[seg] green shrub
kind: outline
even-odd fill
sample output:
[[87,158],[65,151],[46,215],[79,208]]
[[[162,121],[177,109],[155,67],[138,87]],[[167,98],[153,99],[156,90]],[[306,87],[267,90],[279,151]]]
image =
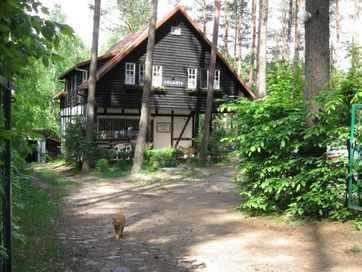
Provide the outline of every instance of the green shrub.
[[101,159],[97,161],[95,168],[96,171],[100,173],[102,172],[106,172],[109,168],[110,165],[109,164],[107,159]]
[[307,115],[303,107],[302,89],[299,83],[294,90],[295,78],[291,67],[277,66],[268,78],[268,95],[265,99],[251,101],[244,99],[238,99],[222,107],[222,110],[228,110],[235,113],[235,120],[238,130],[236,136],[228,137],[228,142],[235,147],[234,155],[242,159],[237,165],[241,173],[235,177],[237,189],[243,199],[240,208],[253,214],[277,214],[286,213],[297,217],[343,219],[353,218],[356,214],[346,207],[346,183],[348,172],[347,162],[342,160],[338,162],[327,159],[327,146],[331,146],[337,139],[343,144],[348,137],[350,103],[358,94],[361,87],[356,88],[355,82],[360,82],[362,73],[353,76],[349,73],[332,84],[331,89],[319,97],[320,104],[324,105],[323,111],[313,114],[314,126],[310,128],[306,123]]
[[179,162],[180,156],[181,158],[184,153],[185,152],[181,149],[171,148],[163,148],[159,149],[152,149],[146,150],[145,155],[145,161],[144,165],[147,166],[155,168],[168,167],[170,167],[177,166]]
[[99,155],[99,150],[95,142],[87,142],[85,139],[85,122],[86,122],[84,117],[77,116],[73,118],[72,122],[67,125],[65,132],[63,150],[64,156],[67,163],[76,163],[79,169],[80,169],[84,160],[95,160]]

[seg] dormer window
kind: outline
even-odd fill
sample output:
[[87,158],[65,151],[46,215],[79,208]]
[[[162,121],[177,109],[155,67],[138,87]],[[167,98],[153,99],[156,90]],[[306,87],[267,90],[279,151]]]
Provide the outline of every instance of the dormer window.
[[181,28],[179,27],[171,27],[171,34],[174,35],[181,35]]
[[135,69],[136,67],[135,63],[126,63],[125,66],[125,84],[130,85],[135,85]]

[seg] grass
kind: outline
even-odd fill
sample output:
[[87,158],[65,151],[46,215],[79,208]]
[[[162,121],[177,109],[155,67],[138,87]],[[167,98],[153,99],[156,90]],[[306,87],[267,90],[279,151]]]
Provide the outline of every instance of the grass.
[[[16,203],[20,203],[23,205],[15,205],[13,210],[14,218],[22,233],[25,237],[25,242],[17,241],[14,244],[14,267],[14,271],[30,271],[66,271],[68,268],[64,259],[65,253],[61,243],[57,238],[57,228],[56,221],[58,220],[60,213],[59,201],[63,196],[67,195],[65,187],[71,185],[78,185],[73,181],[59,178],[52,173],[44,171],[35,172],[33,179],[22,179],[17,182],[16,188],[14,188],[14,199]],[[34,185],[33,181],[40,182],[40,186]]]
[[353,253],[358,253],[362,252],[362,250],[359,245],[355,244],[350,248],[350,251]]
[[108,161],[102,159],[102,160],[98,161],[96,166],[92,172],[91,174],[94,175],[102,177],[111,179],[112,178],[123,177],[129,175],[131,172],[131,164],[125,163],[121,161],[111,164],[107,162]]

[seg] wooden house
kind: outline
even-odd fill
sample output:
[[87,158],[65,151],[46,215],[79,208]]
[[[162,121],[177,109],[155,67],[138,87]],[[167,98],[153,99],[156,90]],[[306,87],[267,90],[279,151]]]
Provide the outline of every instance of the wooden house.
[[[198,133],[199,115],[205,112],[207,81],[209,74],[211,43],[197,25],[181,7],[177,7],[168,14],[157,21],[152,74],[152,92],[150,104],[151,112],[150,120],[151,125],[148,131],[148,141],[153,143],[154,148],[183,146],[188,147],[192,145],[192,140]],[[145,73],[145,64],[148,30],[148,26],[117,43],[104,54],[98,58],[96,92],[96,110],[97,140],[100,145],[113,145],[123,142],[134,142],[138,132],[138,126],[141,106],[143,82]],[[62,136],[73,115],[85,115],[89,61],[78,63],[59,77],[65,82],[65,89],[56,96],[60,99],[61,111],[61,122]],[[217,56],[214,88],[216,96],[227,95],[253,97],[252,92],[218,52]]]

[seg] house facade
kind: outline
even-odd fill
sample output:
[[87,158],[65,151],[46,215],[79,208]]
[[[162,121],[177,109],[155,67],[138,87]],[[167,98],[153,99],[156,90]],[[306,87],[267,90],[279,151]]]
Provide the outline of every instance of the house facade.
[[[154,148],[183,146],[188,147],[193,145],[192,139],[198,134],[199,115],[205,113],[206,93],[209,71],[211,44],[196,24],[181,7],[178,7],[157,22],[152,73],[152,91],[150,103],[151,113],[147,139],[153,143]],[[97,140],[100,145],[114,145],[120,143],[134,143],[137,135],[141,106],[147,43],[148,28],[144,28],[138,32],[120,41],[102,56],[98,57],[97,70],[96,97],[95,103],[96,109]],[[61,113],[61,127],[63,136],[67,124],[73,116],[85,114],[89,60],[76,65],[64,73],[60,78],[65,84],[65,89],[56,96],[60,99]],[[214,84],[214,93],[217,98],[225,95],[253,97],[253,94],[218,52]]]

